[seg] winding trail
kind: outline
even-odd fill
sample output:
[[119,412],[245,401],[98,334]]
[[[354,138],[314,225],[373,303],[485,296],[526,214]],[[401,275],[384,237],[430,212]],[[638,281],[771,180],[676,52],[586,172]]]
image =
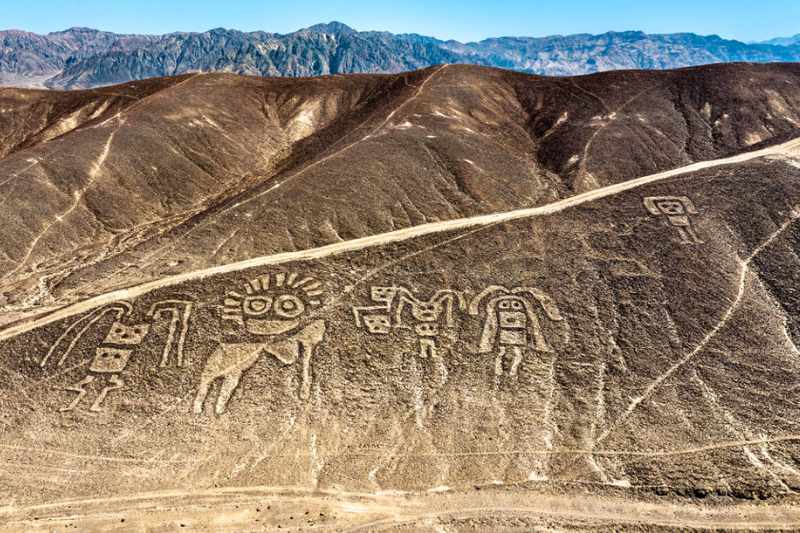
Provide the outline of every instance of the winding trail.
[[434,79],[445,69],[450,65],[445,64],[435,70],[423,81],[412,95],[401,103],[387,115],[385,119],[369,133],[363,137],[356,140],[294,172],[271,187],[253,196],[231,205],[215,215],[220,216],[231,210],[251,202],[280,188],[292,180],[336,157],[344,153],[375,135],[381,130],[387,126],[397,113],[401,111],[420,96],[429,82]]
[[120,300],[136,298],[157,289],[173,286],[184,282],[261,266],[281,264],[289,262],[318,259],[387,244],[399,242],[430,234],[467,229],[512,221],[525,218],[549,215],[646,185],[702,170],[745,162],[768,156],[792,155],[793,151],[800,150],[800,137],[778,145],[730,157],[696,163],[593,190],[542,206],[419,225],[394,231],[346,241],[311,249],[269,255],[168,277],[100,295],[65,307],[42,317],[32,318],[0,331],[0,342],[31,330],[86,311]]
[[[214,212],[212,216],[192,226],[174,240],[158,248],[145,256],[141,261],[145,264],[150,264],[168,252],[173,251],[178,243],[186,239],[195,232],[213,223],[223,215],[252,201],[279,190],[288,183],[303,175],[308,171],[322,165],[375,136],[388,125],[397,114],[421,96],[428,83],[440,74],[450,64],[443,64],[431,72],[408,98],[399,103],[377,126],[369,130],[367,134],[352,141],[339,148],[338,147],[347,137],[360,131],[375,118],[371,115],[353,129],[350,133],[333,143],[327,150],[320,153],[321,157],[273,181],[277,181],[266,189],[253,195],[241,199],[230,205],[223,207],[218,212]],[[232,236],[222,240],[218,245],[212,257],[224,246]],[[114,271],[111,277],[126,268],[122,267]],[[273,179],[281,175],[278,173],[268,178]],[[191,78],[180,83],[189,82]],[[406,79],[406,87],[409,85]]]
[[[53,227],[61,223],[71,214],[81,206],[85,207],[84,198],[86,194],[95,183],[109,156],[114,138],[125,124],[126,115],[149,100],[161,95],[166,91],[173,90],[191,81],[201,74],[194,74],[175,84],[142,98],[129,97],[137,101],[101,122],[87,127],[93,129],[104,127],[111,122],[116,121],[116,125],[107,138],[99,154],[92,163],[88,175],[87,181],[81,189],[71,194],[72,199],[67,209],[54,217],[31,242],[26,252],[14,269],[0,277],[1,282],[12,278],[24,268],[33,255],[42,239],[47,236]],[[41,164],[47,159],[64,152],[67,147],[56,150],[42,159],[29,160],[30,164],[12,175],[0,183],[1,187],[18,178],[26,172],[36,166]],[[80,126],[66,133],[81,131],[84,126]],[[51,187],[56,187],[50,179],[44,181]],[[0,207],[6,202],[2,201]]]

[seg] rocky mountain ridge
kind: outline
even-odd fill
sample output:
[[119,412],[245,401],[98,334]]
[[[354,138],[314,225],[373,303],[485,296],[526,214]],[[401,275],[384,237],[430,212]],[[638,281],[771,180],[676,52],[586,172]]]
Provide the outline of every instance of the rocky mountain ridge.
[[618,69],[665,69],[725,62],[784,62],[800,60],[800,44],[787,42],[749,44],[714,36],[701,36],[689,33],[651,35],[635,31],[541,37],[503,37],[468,43],[441,40],[419,35],[355,30],[339,22],[316,25],[287,34],[248,32],[219,28],[200,33],[179,32],[162,35],[122,35],[85,28],[74,28],[44,35],[14,30],[0,31],[0,85],[35,86],[57,89],[88,88],[153,77],[169,76],[195,72],[223,72],[259,76],[308,76],[354,73],[397,73],[444,63],[459,63],[498,67],[545,75],[577,75]]
[[764,41],[760,44],[776,45],[783,46],[791,46],[795,45],[800,44],[800,34],[796,34],[789,37],[779,37]]

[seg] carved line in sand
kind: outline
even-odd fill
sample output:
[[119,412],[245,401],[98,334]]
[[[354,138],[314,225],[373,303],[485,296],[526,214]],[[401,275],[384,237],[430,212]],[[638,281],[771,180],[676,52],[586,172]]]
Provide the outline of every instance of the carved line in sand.
[[[529,349],[541,352],[553,352],[544,337],[537,311],[540,307],[547,318],[553,321],[566,323],[554,301],[541,290],[530,287],[515,287],[510,289],[499,285],[493,285],[484,289],[470,301],[467,311],[470,316],[483,316],[482,332],[478,345],[478,353],[484,354],[496,351],[495,366],[495,375],[502,375],[504,358],[509,351],[513,356],[509,371],[510,376],[516,376],[525,352]],[[465,308],[465,298],[463,292],[452,290],[438,290],[430,300],[418,299],[406,287],[388,286],[373,286],[370,293],[371,301],[379,305],[352,307],[356,326],[365,329],[372,335],[387,335],[394,329],[412,329],[419,339],[419,356],[425,358],[429,356],[438,357],[436,339],[441,331],[439,326],[455,329],[454,312]],[[407,308],[411,313],[405,314]]]
[[295,273],[277,273],[273,277],[265,276],[246,282],[244,294],[233,291],[226,292],[222,319],[236,323],[256,339],[249,342],[223,342],[206,361],[193,405],[193,411],[198,414],[202,413],[205,401],[213,381],[222,379],[214,410],[217,415],[223,414],[233,393],[238,386],[243,374],[255,364],[263,353],[270,354],[287,366],[302,358],[302,378],[298,395],[304,401],[310,396],[311,376],[311,358],[316,347],[323,339],[326,329],[325,320],[302,321],[303,315],[322,305],[323,288],[320,282],[311,277],[301,277]]
[[130,315],[132,311],[132,307],[130,303],[125,301],[121,301],[98,309],[82,317],[71,324],[53,344],[45,356],[40,363],[40,367],[44,368],[58,349],[62,342],[65,342],[72,333],[73,336],[57,363],[58,367],[62,366],[64,362],[84,333],[107,313],[116,313],[116,320],[118,321]]
[[[133,308],[129,302],[121,301],[98,309],[73,322],[52,345],[39,364],[43,369],[52,360],[64,343],[68,343],[58,359],[55,367],[61,367],[85,333],[107,314],[115,314],[115,319],[104,339],[96,349],[86,376],[75,384],[64,389],[78,394],[70,404],[59,410],[63,412],[75,410],[89,392],[86,387],[99,379],[105,383],[88,410],[98,412],[103,410],[102,404],[110,392],[124,387],[125,383],[120,376],[126,369],[136,347],[142,343],[150,331],[152,324],[142,323],[129,325],[121,321],[131,315]],[[171,317],[169,333],[162,355],[160,367],[166,367],[171,352],[175,350],[177,366],[184,366],[184,346],[194,303],[182,300],[166,300],[153,305],[147,315],[152,321],[161,320],[162,316],[168,313]]]
[[676,228],[682,244],[701,244],[705,241],[701,240],[694,229],[690,215],[695,215],[699,213],[692,201],[687,196],[658,196],[656,197],[646,197],[643,201],[645,207],[650,214],[654,216],[666,216],[670,225]]

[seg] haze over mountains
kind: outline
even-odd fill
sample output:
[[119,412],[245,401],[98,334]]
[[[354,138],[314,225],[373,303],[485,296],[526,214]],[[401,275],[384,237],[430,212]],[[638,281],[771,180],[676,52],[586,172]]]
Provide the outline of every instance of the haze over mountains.
[[800,46],[791,39],[767,43],[753,44],[690,33],[653,35],[632,31],[536,38],[522,37],[500,37],[473,43],[440,40],[418,35],[368,31],[358,32],[340,22],[317,25],[285,35],[263,32],[246,33],[234,30],[216,29],[200,33],[175,33],[163,35],[120,35],[80,27],[43,35],[14,30],[0,31],[0,84],[21,86],[39,86],[62,89],[87,88],[153,77],[178,75],[193,72],[225,72],[257,76],[305,76],[352,73],[396,73],[444,63],[463,63],[499,67],[546,75],[572,75],[619,69],[664,69],[722,62],[760,62],[793,61],[800,59]]

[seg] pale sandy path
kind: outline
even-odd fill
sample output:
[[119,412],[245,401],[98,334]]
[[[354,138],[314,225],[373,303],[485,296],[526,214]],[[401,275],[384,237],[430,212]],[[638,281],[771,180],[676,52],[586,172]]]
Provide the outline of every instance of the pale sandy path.
[[800,137],[775,146],[730,157],[696,163],[593,190],[542,206],[419,225],[394,231],[346,241],[311,249],[270,255],[167,277],[132,287],[103,294],[65,307],[45,316],[31,319],[0,331],[0,342],[41,326],[117,301],[135,298],[157,289],[172,286],[184,282],[261,266],[273,265],[296,261],[317,259],[386,244],[398,242],[430,234],[501,223],[524,218],[548,215],[645,185],[706,169],[745,162],[768,156],[793,155],[793,151],[800,151]]
[[[796,529],[800,523],[800,507],[788,505],[735,504],[719,507],[681,502],[642,502],[619,497],[581,494],[553,495],[511,490],[489,490],[465,493],[451,492],[411,494],[364,494],[336,491],[262,487],[255,486],[186,491],[166,491],[119,497],[64,501],[32,506],[0,508],[0,531],[56,530],[67,524],[79,530],[107,530],[111,528],[118,531],[173,530],[169,525],[175,517],[194,531],[252,531],[277,530],[266,514],[259,514],[255,507],[270,505],[301,518],[304,508],[323,512],[333,520],[304,528],[320,531],[381,531],[397,526],[420,526],[428,530],[437,530],[435,526],[445,526],[450,520],[476,518],[527,519],[534,523],[544,520],[560,524],[601,524],[613,529],[655,525],[677,529],[692,528],[723,528],[727,530]],[[302,525],[298,520],[287,529],[293,530]],[[258,517],[263,518],[260,524],[254,520]]]

